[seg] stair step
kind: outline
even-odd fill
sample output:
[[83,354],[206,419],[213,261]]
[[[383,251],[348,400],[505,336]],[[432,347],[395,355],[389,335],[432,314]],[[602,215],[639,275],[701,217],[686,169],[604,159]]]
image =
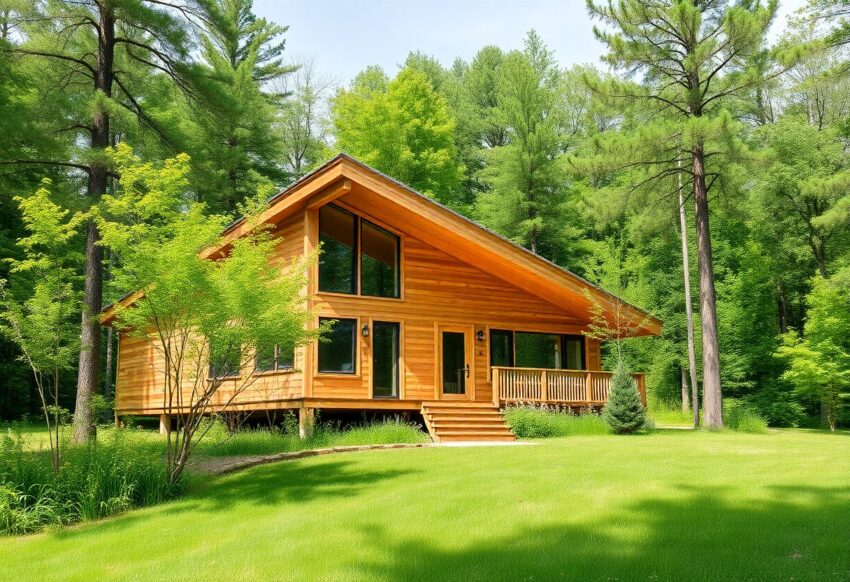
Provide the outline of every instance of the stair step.
[[431,423],[434,428],[440,431],[446,430],[463,429],[487,430],[494,429],[502,429],[506,428],[504,422],[492,421],[494,422],[480,422],[458,421],[439,421]]
[[479,441],[515,441],[516,437],[505,422],[501,410],[490,403],[480,402],[439,401],[423,403],[422,412],[426,419],[429,430],[436,441],[442,442]]
[[467,416],[460,414],[445,415],[437,414],[429,414],[428,417],[432,422],[497,422],[500,424],[504,424],[504,420],[502,417],[495,414],[492,416]]
[[471,409],[480,408],[498,409],[492,403],[484,402],[453,401],[435,401],[433,402],[423,402],[423,406],[427,408],[473,408]]
[[493,441],[517,441],[513,434],[508,435],[493,435],[484,437],[458,436],[441,436],[439,441],[444,443],[449,442],[470,442]]

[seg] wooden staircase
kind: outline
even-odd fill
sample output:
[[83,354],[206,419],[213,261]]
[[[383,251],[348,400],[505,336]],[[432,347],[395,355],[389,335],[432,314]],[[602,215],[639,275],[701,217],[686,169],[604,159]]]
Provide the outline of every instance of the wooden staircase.
[[516,437],[507,425],[498,407],[488,403],[480,402],[446,401],[423,402],[422,413],[426,426],[435,442],[506,441],[515,441]]

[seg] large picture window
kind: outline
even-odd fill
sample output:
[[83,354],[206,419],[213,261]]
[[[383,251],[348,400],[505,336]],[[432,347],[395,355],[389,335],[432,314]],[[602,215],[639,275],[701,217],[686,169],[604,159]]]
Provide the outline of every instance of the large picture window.
[[362,219],[361,224],[361,294],[363,295],[399,298],[399,238],[395,235]]
[[359,294],[366,296],[400,298],[400,240],[398,236],[333,204],[321,207],[319,214],[319,237],[322,249],[319,261],[319,290],[325,292]]
[[503,330],[490,330],[490,360],[491,366],[579,370],[586,370],[585,338],[580,335],[571,335]]
[[561,367],[561,335],[552,334],[521,332],[515,332],[516,366],[520,367],[557,369]]
[[353,294],[357,293],[356,267],[357,247],[357,221],[354,215],[333,205],[326,205],[319,210],[319,238],[321,245],[321,252],[319,260],[319,291]]
[[356,341],[357,319],[343,319],[319,318],[320,325],[330,321],[334,322],[325,337],[324,341],[320,341],[318,345],[318,372],[323,373],[333,373],[352,374],[356,373]]

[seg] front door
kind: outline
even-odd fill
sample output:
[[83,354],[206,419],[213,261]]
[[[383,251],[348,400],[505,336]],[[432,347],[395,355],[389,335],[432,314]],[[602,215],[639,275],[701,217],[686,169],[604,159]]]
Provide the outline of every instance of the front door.
[[438,396],[443,399],[474,399],[474,376],[472,352],[472,330],[463,326],[440,325],[438,329],[438,336],[437,357],[438,363],[437,372]]

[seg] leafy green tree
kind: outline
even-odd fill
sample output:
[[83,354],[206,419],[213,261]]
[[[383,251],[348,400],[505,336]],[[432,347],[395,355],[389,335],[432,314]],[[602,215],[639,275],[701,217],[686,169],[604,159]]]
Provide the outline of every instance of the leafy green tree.
[[[115,135],[115,123],[157,127],[148,113],[144,97],[149,78],[164,75],[190,94],[197,94],[197,78],[190,54],[192,43],[189,27],[202,21],[204,1],[196,0],[178,4],[160,0],[112,0],[108,2],[78,2],[48,1],[33,3],[15,12],[14,31],[0,47],[5,56],[40,63],[44,91],[51,90],[66,107],[50,118],[57,122],[50,131],[64,136],[69,145],[61,159],[48,159],[29,155],[1,160],[3,164],[48,166],[82,173],[88,202],[95,204],[106,191],[111,172],[104,152]],[[86,228],[84,297],[74,427],[74,440],[85,441],[92,435],[90,400],[99,387],[101,333],[98,318],[102,303],[103,256],[96,225],[91,221]],[[41,136],[23,125],[15,135],[24,142]]]
[[327,140],[327,132],[329,124],[329,113],[326,106],[327,97],[333,86],[333,80],[320,74],[312,61],[308,60],[300,65],[298,70],[293,74],[291,82],[285,76],[280,86],[283,92],[292,96],[283,102],[274,128],[282,140],[285,171],[297,180],[332,156]]
[[603,409],[602,417],[616,434],[632,434],[644,428],[646,424],[646,412],[641,400],[640,395],[634,380],[623,366],[618,366],[611,379],[611,384],[608,395],[608,399]]
[[[116,308],[114,325],[127,334],[148,339],[165,364],[161,371],[165,413],[176,420],[177,430],[168,434],[167,447],[168,478],[173,485],[179,480],[194,449],[210,427],[202,422],[214,407],[225,412],[239,395],[249,388],[257,375],[248,373],[229,383],[226,376],[236,370],[251,370],[261,349],[277,344],[298,347],[315,338],[318,332],[308,330],[313,314],[306,309],[302,291],[306,283],[306,264],[304,260],[282,266],[271,261],[277,241],[255,220],[269,192],[263,191],[245,210],[249,222],[255,226],[251,234],[234,241],[227,255],[215,261],[205,257],[202,252],[217,242],[229,217],[207,214],[204,205],[193,201],[188,189],[189,159],[182,154],[159,165],[141,162],[128,147],[118,145],[112,156],[123,178],[115,195],[105,195],[98,209],[98,224],[103,235],[102,244],[116,255],[118,264],[112,284],[124,291],[141,291],[131,306]],[[218,392],[226,381],[229,387],[226,394]]]
[[71,369],[79,348],[78,328],[75,317],[79,311],[79,293],[74,289],[81,256],[72,250],[80,223],[80,217],[69,217],[69,211],[63,209],[51,200],[50,192],[51,182],[45,179],[40,189],[31,197],[18,199],[28,235],[18,241],[24,253],[23,259],[11,260],[11,285],[7,286],[5,281],[0,281],[0,333],[16,344],[21,353],[20,357],[32,371],[48,432],[53,472],[58,473],[61,462],[60,443],[60,381],[62,372]]
[[838,413],[850,398],[850,287],[818,277],[814,280],[812,290],[808,298],[809,309],[802,339],[791,331],[784,338],[784,345],[779,348],[779,355],[788,360],[789,366],[783,377],[794,385],[796,390],[803,396],[813,397],[820,401],[826,412],[826,419],[831,430],[835,431]]
[[702,338],[705,422],[710,427],[722,427],[722,399],[715,285],[709,218],[708,193],[715,182],[724,180],[723,156],[729,156],[737,134],[723,103],[764,79],[763,70],[755,68],[752,57],[763,52],[766,34],[776,12],[776,4],[655,0],[646,1],[630,0],[600,4],[588,0],[588,8],[592,16],[601,20],[605,27],[594,29],[596,37],[608,47],[607,62],[619,70],[642,75],[642,84],[612,82],[596,85],[595,89],[612,98],[639,104],[655,111],[630,145],[622,144],[614,156],[622,160],[622,167],[644,168],[643,177],[636,176],[635,185],[645,185],[669,178],[684,170],[691,178],[696,220]]
[[356,77],[348,90],[340,90],[333,100],[332,115],[337,147],[411,187],[446,204],[453,204],[462,173],[456,162],[456,148],[454,140],[455,121],[450,112],[445,98],[434,91],[427,77],[422,73],[409,68],[404,69],[391,82],[380,68],[370,67]]

